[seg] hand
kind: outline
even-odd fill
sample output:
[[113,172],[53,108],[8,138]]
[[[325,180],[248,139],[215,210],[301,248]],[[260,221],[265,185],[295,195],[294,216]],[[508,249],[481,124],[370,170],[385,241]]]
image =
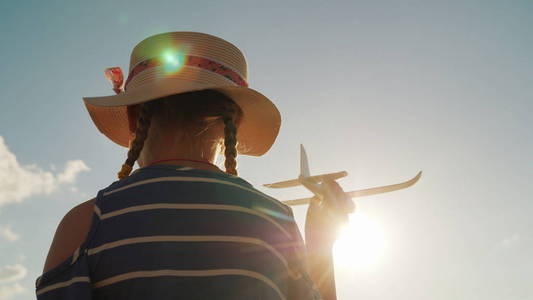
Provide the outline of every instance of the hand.
[[338,236],[341,228],[348,223],[348,215],[355,211],[355,205],[351,198],[345,193],[336,181],[324,181],[326,194],[321,202],[318,198],[313,198],[307,212],[305,227],[306,244],[309,250],[319,251],[319,249],[330,250]]

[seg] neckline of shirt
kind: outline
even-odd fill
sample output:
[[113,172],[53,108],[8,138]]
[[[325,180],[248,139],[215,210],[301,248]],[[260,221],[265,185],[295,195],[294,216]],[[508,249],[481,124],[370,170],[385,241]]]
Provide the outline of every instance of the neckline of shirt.
[[243,183],[253,188],[253,185],[248,182],[241,177],[225,173],[226,172],[220,171],[221,172],[208,170],[194,168],[186,166],[170,164],[155,164],[157,165],[152,165],[140,168],[134,171],[131,175],[141,172],[145,170],[156,169],[162,169],[171,171],[192,172],[199,173],[197,174],[207,175],[207,177],[215,177],[227,179],[232,179]]

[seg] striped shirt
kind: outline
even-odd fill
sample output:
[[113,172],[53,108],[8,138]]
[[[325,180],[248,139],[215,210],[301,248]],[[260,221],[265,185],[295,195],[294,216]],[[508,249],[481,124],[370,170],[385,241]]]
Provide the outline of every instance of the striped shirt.
[[306,271],[303,255],[304,245],[290,208],[277,200],[260,192],[243,179],[228,174],[171,165],[155,165],[139,169],[124,180],[117,181],[99,192],[96,198],[92,222],[87,238],[71,257],[56,267],[36,279],[37,300],[77,300],[94,299],[98,300],[175,299],[240,299],[291,300],[320,299],[320,295],[314,287]]

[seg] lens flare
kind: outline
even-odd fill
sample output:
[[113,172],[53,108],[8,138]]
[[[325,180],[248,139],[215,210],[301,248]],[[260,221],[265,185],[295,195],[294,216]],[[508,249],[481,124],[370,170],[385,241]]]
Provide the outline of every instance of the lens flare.
[[355,270],[366,269],[378,262],[384,251],[384,239],[383,232],[378,223],[362,214],[358,212],[350,215],[349,224],[342,232],[339,238],[334,245],[334,255],[337,267]]
[[177,51],[173,50],[168,50],[163,53],[162,57],[164,64],[163,64],[165,72],[169,73],[173,73],[177,72],[182,68],[184,64],[185,58],[183,54]]

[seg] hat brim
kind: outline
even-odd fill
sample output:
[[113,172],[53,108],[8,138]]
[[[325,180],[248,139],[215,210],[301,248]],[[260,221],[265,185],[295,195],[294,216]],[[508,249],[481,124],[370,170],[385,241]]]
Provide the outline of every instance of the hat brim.
[[239,154],[255,156],[263,155],[270,149],[278,134],[281,123],[281,116],[275,105],[265,96],[253,89],[245,87],[212,85],[176,78],[167,78],[138,86],[116,95],[100,97],[83,97],[84,102],[93,121],[98,129],[112,141],[127,148],[130,138],[126,106],[142,103],[175,94],[210,89],[216,90],[231,98],[241,108],[243,115],[237,131],[237,150]]

